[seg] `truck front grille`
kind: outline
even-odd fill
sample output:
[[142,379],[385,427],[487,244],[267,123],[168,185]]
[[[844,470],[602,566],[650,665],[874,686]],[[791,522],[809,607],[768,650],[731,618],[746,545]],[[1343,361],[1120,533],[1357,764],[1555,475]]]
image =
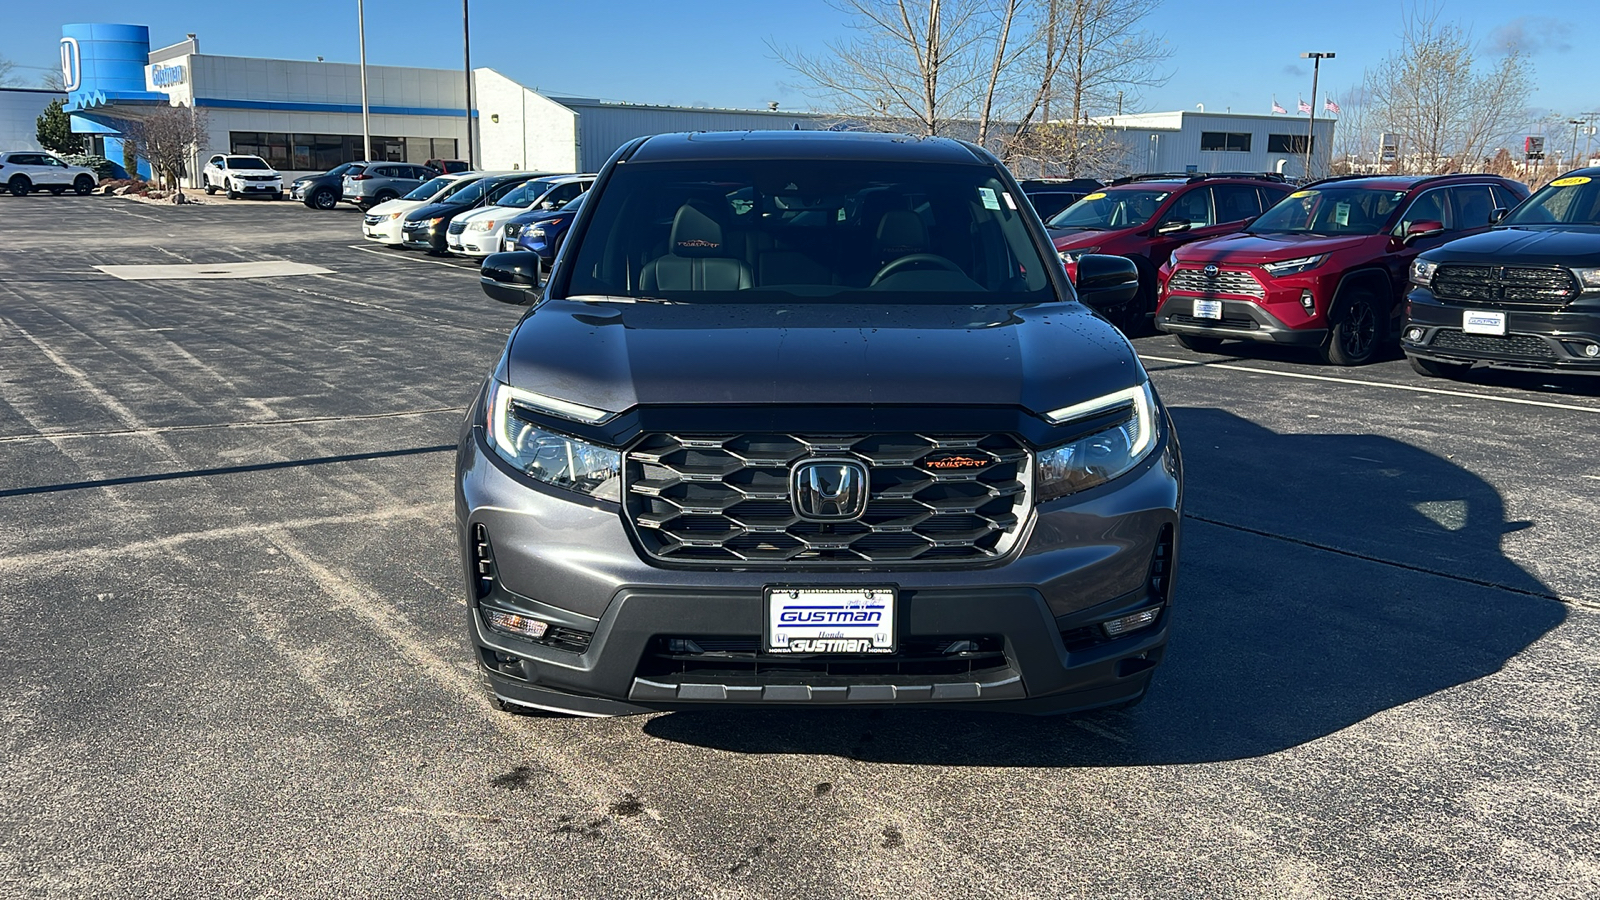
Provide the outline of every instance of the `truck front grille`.
[[1566,269],[1498,266],[1440,265],[1434,274],[1432,289],[1436,297],[1449,300],[1481,302],[1496,305],[1501,304],[1557,308],[1565,305],[1578,296],[1579,288],[1571,274]]
[[[979,563],[1004,556],[1016,542],[1031,504],[1031,456],[1017,439],[1008,435],[966,436],[908,434],[887,436],[759,434],[689,435],[651,434],[625,453],[626,511],[645,550],[657,560],[694,565],[761,564],[771,565]],[[806,458],[853,459],[864,463],[870,476],[865,514],[845,522],[816,522],[799,518],[790,494],[791,467]],[[930,464],[954,453],[988,461],[984,466],[958,471]]]
[[1172,272],[1168,281],[1168,291],[1180,291],[1186,294],[1205,296],[1244,296],[1260,299],[1265,297],[1265,291],[1260,282],[1250,273],[1242,271],[1220,270],[1209,276],[1204,270],[1180,268]]
[[448,235],[459,235],[464,233],[467,227],[467,223],[463,222],[452,221],[449,225],[447,231]]
[[1434,336],[1429,345],[1443,349],[1489,353],[1537,359],[1554,359],[1556,354],[1548,342],[1536,336],[1512,334],[1504,336],[1469,334],[1458,330],[1442,329]]

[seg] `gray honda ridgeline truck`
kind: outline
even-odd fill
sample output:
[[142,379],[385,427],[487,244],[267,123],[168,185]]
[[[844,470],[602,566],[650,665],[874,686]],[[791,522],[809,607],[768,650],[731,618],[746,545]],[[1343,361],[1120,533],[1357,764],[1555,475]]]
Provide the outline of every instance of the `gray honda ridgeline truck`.
[[1181,463],[1174,429],[1132,347],[1085,303],[1115,309],[1138,290],[1137,271],[1123,258],[1089,255],[1080,260],[1076,292],[1017,182],[988,151],[956,140],[850,133],[753,132],[658,135],[627,143],[604,168],[546,280],[534,253],[497,253],[482,264],[484,292],[506,302],[529,304],[461,429],[455,494],[460,551],[469,591],[471,647],[496,705],[597,715],[725,706],[948,706],[1049,713],[1131,704],[1142,698],[1164,650],[1180,529]]

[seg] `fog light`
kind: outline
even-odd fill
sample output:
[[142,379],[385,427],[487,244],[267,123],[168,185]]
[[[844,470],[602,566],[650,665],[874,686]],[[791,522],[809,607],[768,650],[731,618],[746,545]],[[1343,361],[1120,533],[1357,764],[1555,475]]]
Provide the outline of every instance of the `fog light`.
[[1134,613],[1103,622],[1100,625],[1108,637],[1114,637],[1147,627],[1155,622],[1160,612],[1160,607],[1151,607]]
[[1420,343],[1424,335],[1424,329],[1417,327],[1413,327],[1406,330],[1405,337],[1406,340],[1413,343]]
[[549,623],[526,616],[493,609],[486,607],[480,607],[486,622],[492,630],[515,636],[534,639],[542,638],[550,627]]
[[1300,298],[1300,302],[1308,315],[1315,315],[1315,305],[1314,298],[1311,291],[1307,289],[1302,291]]
[[1600,344],[1590,343],[1584,347],[1584,355],[1590,358],[1600,358]]

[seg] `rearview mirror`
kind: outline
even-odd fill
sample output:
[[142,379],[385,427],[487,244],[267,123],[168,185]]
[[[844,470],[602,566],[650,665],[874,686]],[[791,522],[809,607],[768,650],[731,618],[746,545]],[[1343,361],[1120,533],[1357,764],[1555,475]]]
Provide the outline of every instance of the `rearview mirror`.
[[1509,209],[1501,207],[1493,210],[1489,218],[1489,224],[1499,224],[1509,213]]
[[1190,230],[1192,226],[1190,222],[1186,221],[1171,221],[1159,225],[1156,230],[1156,235],[1167,235],[1181,233]]
[[1114,309],[1132,301],[1139,292],[1139,278],[1138,271],[1133,261],[1125,257],[1100,254],[1085,254],[1078,259],[1077,268],[1076,288],[1080,301],[1099,311]]
[[1418,220],[1407,224],[1403,237],[1405,243],[1419,238],[1443,233],[1445,229],[1442,222],[1430,220]]
[[538,297],[540,282],[540,260],[538,254],[527,251],[512,251],[492,254],[485,258],[480,269],[480,285],[485,294],[498,301],[514,305],[531,305]]

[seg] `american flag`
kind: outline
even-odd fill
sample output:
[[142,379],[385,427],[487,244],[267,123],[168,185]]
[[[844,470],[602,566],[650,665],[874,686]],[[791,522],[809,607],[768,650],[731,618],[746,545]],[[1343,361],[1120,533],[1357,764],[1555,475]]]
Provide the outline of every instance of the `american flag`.
[[1341,112],[1339,105],[1330,98],[1325,98],[1325,110],[1337,114]]
[[1298,103],[1298,112],[1308,114],[1312,112],[1312,106],[1301,97]]
[[1272,106],[1271,110],[1272,114],[1287,114],[1287,110],[1275,101],[1275,96],[1272,101]]

